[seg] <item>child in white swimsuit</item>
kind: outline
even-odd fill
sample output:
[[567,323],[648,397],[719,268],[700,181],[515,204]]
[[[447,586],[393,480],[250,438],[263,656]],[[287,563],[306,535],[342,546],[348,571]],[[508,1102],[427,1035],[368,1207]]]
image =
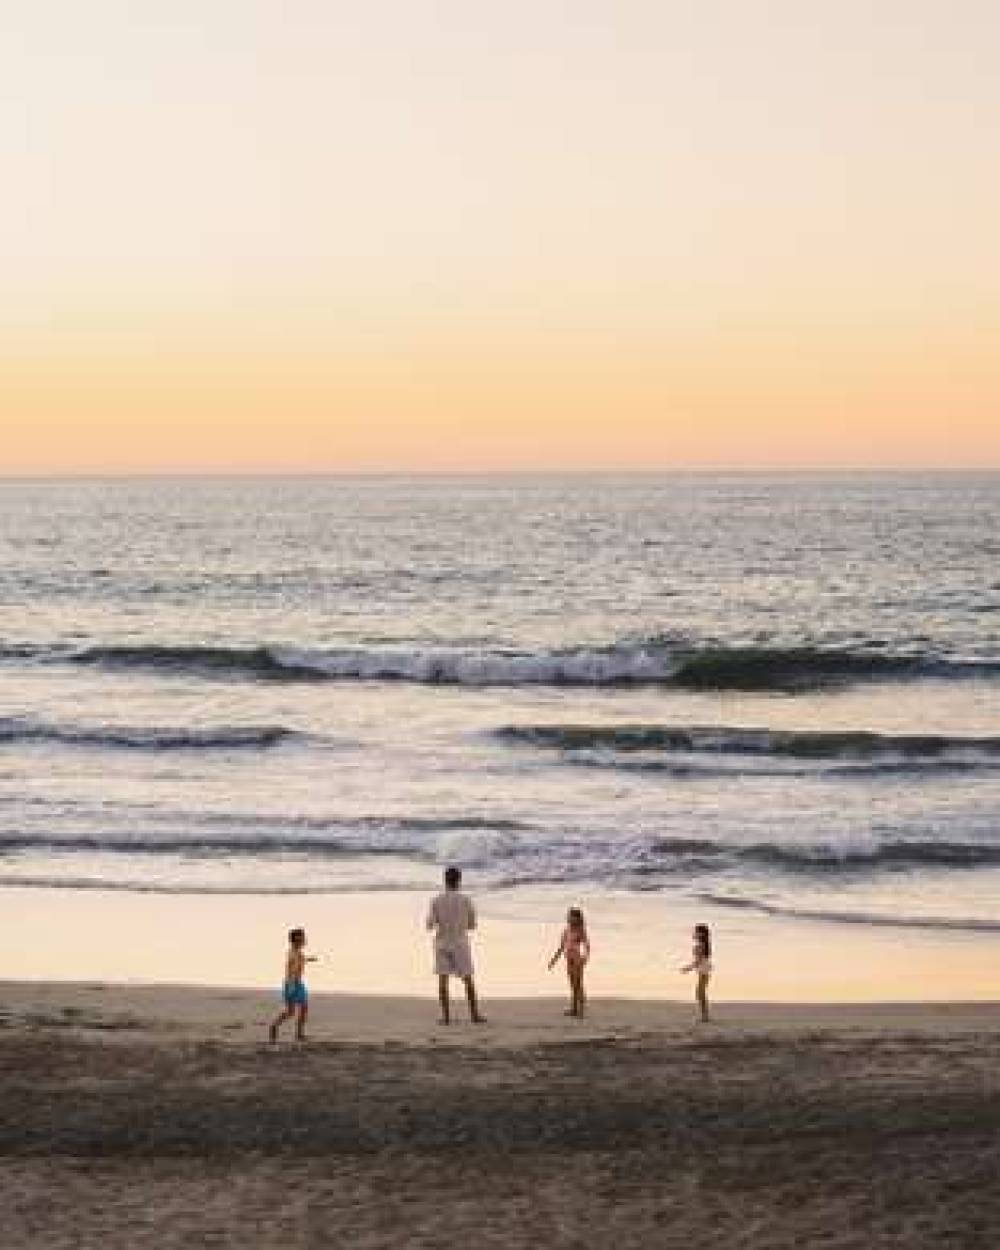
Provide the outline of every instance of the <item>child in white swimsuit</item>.
[[713,968],[711,957],[712,953],[711,937],[709,927],[704,924],[697,924],[693,931],[692,961],[680,970],[685,973],[692,972],[697,974],[695,998],[699,1008],[701,1022],[708,1023],[709,1017],[707,991]]

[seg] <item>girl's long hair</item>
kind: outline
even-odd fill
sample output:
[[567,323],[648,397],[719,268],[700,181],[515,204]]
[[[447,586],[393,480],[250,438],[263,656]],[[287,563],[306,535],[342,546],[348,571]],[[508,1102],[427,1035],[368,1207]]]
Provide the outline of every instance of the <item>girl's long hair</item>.
[[712,951],[711,946],[711,939],[709,927],[704,924],[697,924],[694,931],[696,942],[704,958],[711,958]]
[[573,907],[569,909],[567,916],[567,922],[570,928],[581,930],[585,929],[584,915],[581,909],[577,907]]

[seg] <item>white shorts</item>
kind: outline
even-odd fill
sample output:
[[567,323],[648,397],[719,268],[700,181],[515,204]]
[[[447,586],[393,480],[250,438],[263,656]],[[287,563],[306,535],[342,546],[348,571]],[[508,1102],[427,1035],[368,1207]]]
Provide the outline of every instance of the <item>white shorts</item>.
[[469,942],[445,945],[435,945],[434,969],[436,975],[443,976],[471,977],[473,973],[473,966],[471,950]]

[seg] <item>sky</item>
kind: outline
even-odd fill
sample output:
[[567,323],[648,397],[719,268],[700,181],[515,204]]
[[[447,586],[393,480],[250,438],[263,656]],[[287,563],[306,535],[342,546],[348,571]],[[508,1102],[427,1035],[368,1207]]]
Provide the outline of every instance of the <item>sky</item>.
[[1000,7],[992,0],[505,0],[501,3],[311,0],[0,0],[0,473],[1000,467]]

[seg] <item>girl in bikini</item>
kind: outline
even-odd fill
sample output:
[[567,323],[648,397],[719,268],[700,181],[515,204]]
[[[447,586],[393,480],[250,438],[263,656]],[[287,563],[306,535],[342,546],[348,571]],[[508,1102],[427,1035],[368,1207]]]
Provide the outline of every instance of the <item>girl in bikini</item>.
[[570,986],[571,998],[570,1007],[565,1014],[576,1017],[583,1017],[586,1000],[583,982],[584,968],[590,957],[590,944],[582,910],[575,907],[568,910],[566,927],[563,932],[559,946],[548,965],[550,971],[561,957],[565,957],[567,974]]

